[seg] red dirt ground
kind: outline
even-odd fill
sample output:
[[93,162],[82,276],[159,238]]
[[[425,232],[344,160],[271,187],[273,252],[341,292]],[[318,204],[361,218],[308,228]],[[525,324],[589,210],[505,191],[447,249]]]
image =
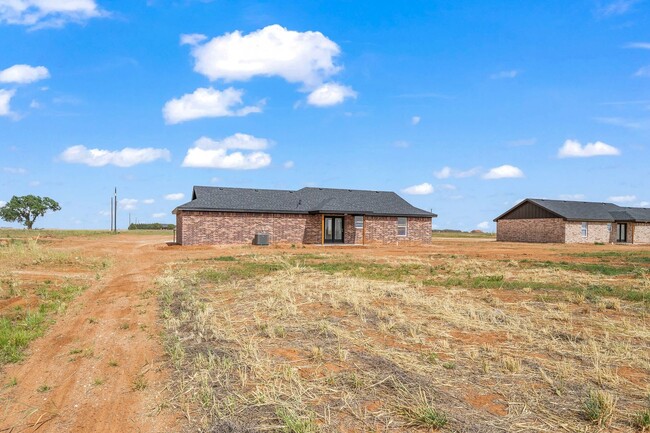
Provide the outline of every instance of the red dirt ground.
[[[87,432],[128,432],[135,431],[158,432],[183,430],[184,416],[166,409],[168,372],[164,366],[164,352],[159,340],[158,305],[154,292],[154,279],[172,262],[187,258],[200,258],[251,253],[277,253],[279,249],[291,253],[345,253],[353,255],[380,257],[409,256],[431,258],[437,254],[499,259],[573,260],[566,254],[588,250],[622,250],[629,251],[643,247],[617,246],[513,244],[473,239],[435,239],[433,245],[421,247],[327,247],[313,246],[297,249],[281,247],[259,248],[249,247],[189,247],[167,246],[168,236],[140,236],[124,234],[112,237],[88,238],[70,238],[52,241],[50,245],[57,249],[79,250],[82,256],[110,256],[114,263],[109,272],[76,299],[64,314],[60,315],[44,336],[31,344],[27,357],[22,363],[5,366],[0,372],[0,384],[5,384],[15,377],[18,385],[0,390],[0,432]],[[505,410],[497,395],[467,395],[470,402],[495,413],[504,414]],[[133,390],[134,381],[142,377],[147,386],[142,390]],[[302,354],[285,351],[277,356],[301,358]],[[632,369],[623,372],[632,381],[640,380]],[[499,335],[484,335],[485,341],[498,340],[508,337]],[[52,388],[44,393],[36,391],[46,384]],[[377,410],[381,404],[369,405],[368,410]],[[117,362],[117,366],[108,365],[111,360]],[[465,334],[455,336],[465,340]]]

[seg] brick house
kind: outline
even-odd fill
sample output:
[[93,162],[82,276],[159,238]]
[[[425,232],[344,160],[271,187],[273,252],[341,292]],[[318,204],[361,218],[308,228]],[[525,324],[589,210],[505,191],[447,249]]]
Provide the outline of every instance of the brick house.
[[271,243],[316,244],[414,244],[431,243],[432,218],[438,215],[415,207],[393,192],[319,188],[303,188],[296,191],[194,186],[191,201],[175,208],[173,212],[176,216],[176,243],[183,245],[214,244],[250,244],[258,233],[268,234]]
[[584,202],[537,199],[526,199],[495,219],[497,226],[497,241],[555,243],[630,243],[637,244],[650,243],[650,208],[621,207],[611,203]]

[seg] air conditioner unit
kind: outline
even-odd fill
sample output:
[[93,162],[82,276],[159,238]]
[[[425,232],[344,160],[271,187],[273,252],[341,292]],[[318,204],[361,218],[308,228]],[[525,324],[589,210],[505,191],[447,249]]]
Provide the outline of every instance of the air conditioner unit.
[[269,245],[269,234],[265,233],[258,233],[254,235],[253,244],[256,245],[263,245],[261,246]]

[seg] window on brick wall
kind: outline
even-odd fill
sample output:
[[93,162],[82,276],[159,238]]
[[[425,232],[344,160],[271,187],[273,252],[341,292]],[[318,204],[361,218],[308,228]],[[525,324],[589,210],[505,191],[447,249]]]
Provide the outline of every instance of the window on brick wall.
[[364,217],[360,215],[354,217],[354,224],[356,229],[363,229],[364,219]]
[[588,235],[588,223],[586,222],[582,222],[581,229],[581,234],[583,238],[586,238]]
[[398,217],[397,220],[397,235],[400,236],[407,236],[407,218],[405,217]]
[[612,230],[612,225],[613,224],[609,223],[607,225],[607,230],[610,234]]

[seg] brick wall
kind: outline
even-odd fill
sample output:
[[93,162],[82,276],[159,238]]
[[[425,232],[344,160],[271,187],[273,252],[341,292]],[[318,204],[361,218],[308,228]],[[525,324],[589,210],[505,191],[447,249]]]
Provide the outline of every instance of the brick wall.
[[565,242],[565,221],[560,218],[544,218],[542,219],[502,219],[497,222],[497,241],[512,242],[562,243]]
[[[271,243],[311,243],[320,242],[320,235],[315,233],[320,233],[320,220],[311,215],[291,214],[208,212],[180,211],[177,215],[177,241],[183,245],[214,244],[251,244],[256,233],[269,233]],[[318,227],[312,227],[317,221]]]
[[[320,244],[322,240],[322,215],[280,214],[183,211],[178,211],[176,216],[177,230],[177,242],[183,245],[216,244],[251,244],[255,234],[261,232],[270,234],[270,243],[291,243]],[[397,217],[364,217],[366,243],[390,243],[394,244],[431,243],[431,218],[408,218],[408,229],[406,237],[397,237]],[[344,218],[344,243],[349,244],[363,244],[364,230],[354,228],[354,216],[347,214]]]
[[632,242],[636,244],[642,244],[650,243],[650,224],[646,223],[636,223],[634,224],[628,224],[628,231],[630,226],[634,226],[633,231],[633,235]]
[[364,217],[365,235],[365,244],[430,244],[432,240],[431,218],[411,217],[407,217],[407,236],[397,236],[397,217],[369,216]]
[[[581,229],[582,225],[582,222],[566,221],[565,238],[565,243],[593,243],[597,242],[602,243],[610,243],[612,234],[608,229],[608,223],[604,222],[587,222],[588,226],[587,237],[582,237]],[[615,225],[612,223],[612,231],[615,231]]]

